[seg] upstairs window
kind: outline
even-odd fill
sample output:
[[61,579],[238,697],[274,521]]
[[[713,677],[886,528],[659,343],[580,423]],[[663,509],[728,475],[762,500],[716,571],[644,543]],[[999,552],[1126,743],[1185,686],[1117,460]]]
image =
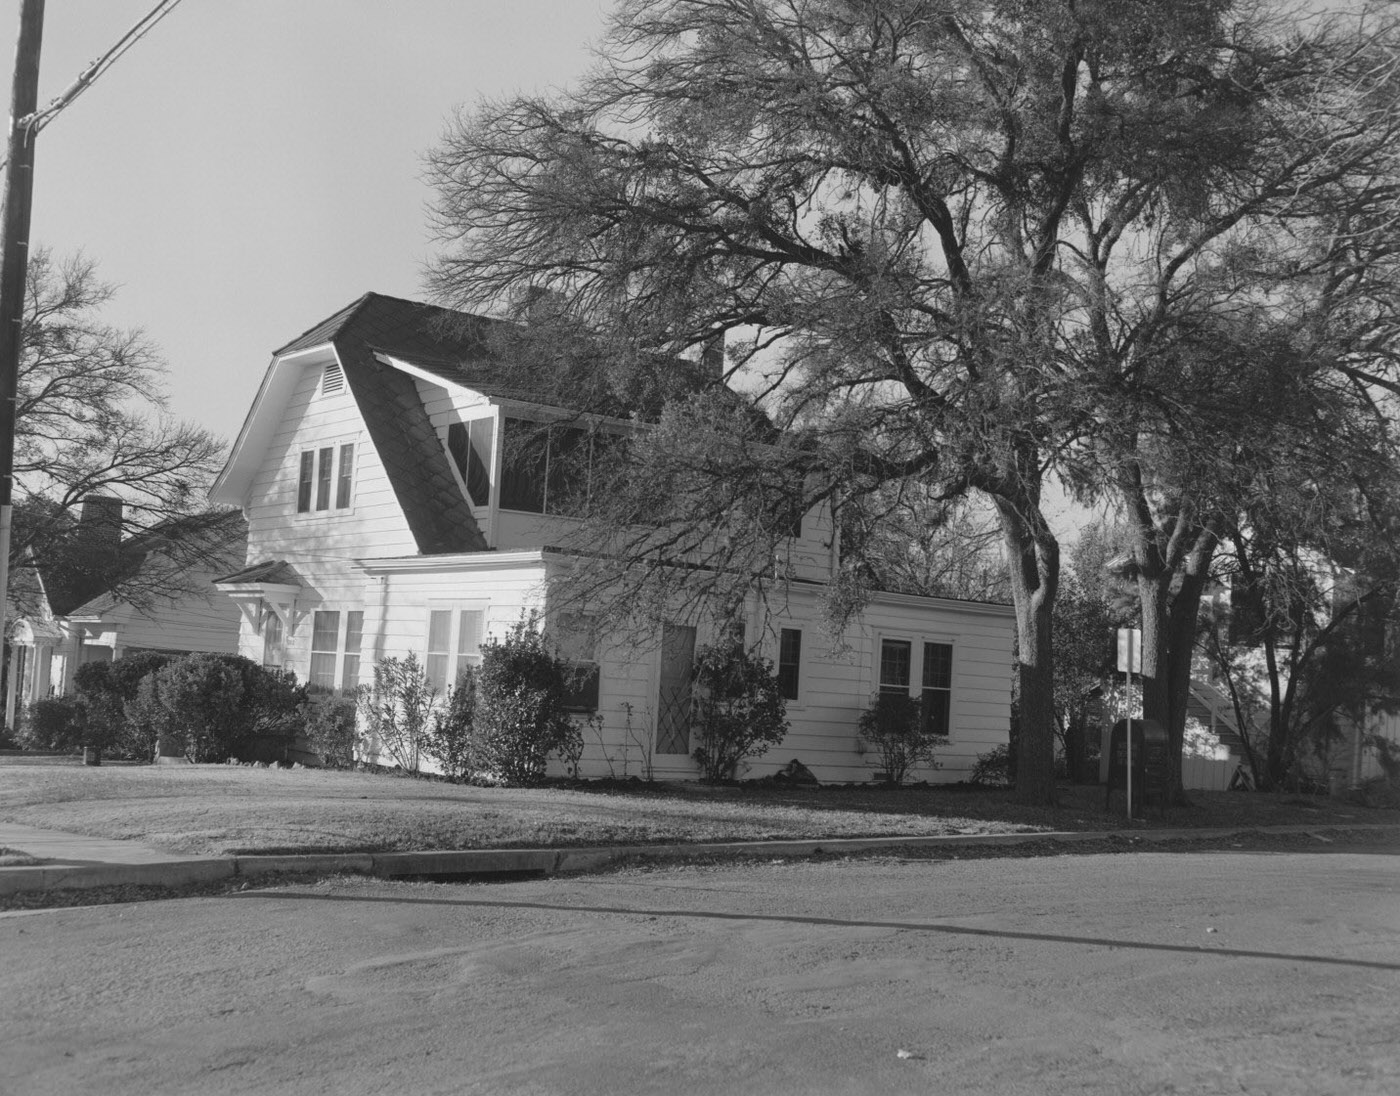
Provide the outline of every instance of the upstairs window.
[[449,452],[467,490],[471,503],[480,509],[490,504],[490,475],[494,422],[490,417],[452,424],[448,427],[447,442]]
[[550,425],[507,417],[503,422],[500,506],[505,509],[565,516],[578,516],[587,513],[591,496],[600,489],[607,455],[623,440],[620,435],[573,425]]
[[327,511],[331,509],[348,509],[352,503],[354,463],[354,443],[345,443],[338,447],[328,446],[302,451],[299,458],[297,493],[297,512],[302,513]]
[[303,451],[300,456],[300,463],[297,498],[297,512],[307,512],[311,509],[312,491],[314,476],[315,453],[311,451]]

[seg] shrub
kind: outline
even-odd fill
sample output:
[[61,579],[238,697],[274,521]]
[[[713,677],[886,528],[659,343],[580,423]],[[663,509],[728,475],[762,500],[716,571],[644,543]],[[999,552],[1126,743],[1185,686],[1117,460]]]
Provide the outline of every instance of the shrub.
[[969,779],[972,784],[986,786],[1010,786],[1013,782],[1013,758],[1009,745],[1002,744],[978,756]]
[[475,672],[469,668],[462,673],[449,694],[446,705],[435,713],[424,746],[425,752],[437,761],[446,777],[454,781],[466,780],[486,767],[476,735],[476,714],[478,707],[478,692]]
[[581,753],[581,735],[568,710],[573,671],[569,664],[556,656],[536,628],[534,617],[515,623],[506,638],[483,646],[472,738],[484,768],[511,784],[531,784],[543,779],[550,754],[571,750],[576,742]]
[[241,656],[220,654],[196,654],[172,661],[142,682],[136,705],[150,730],[173,732],[182,739],[185,753],[193,762],[202,763],[243,756],[253,751],[260,739],[290,740],[305,696],[292,674],[267,669]]
[[339,693],[328,693],[309,697],[301,711],[301,718],[310,751],[319,757],[323,765],[331,768],[344,769],[353,767],[359,738],[357,723],[357,702],[355,696]]
[[66,696],[35,701],[28,706],[16,737],[22,748],[38,750],[71,751],[85,745],[101,746],[101,742],[86,742],[87,728],[84,705],[78,698]]
[[138,683],[135,696],[123,704],[122,709],[125,721],[124,739],[128,756],[139,756],[147,760],[153,760],[158,742],[163,738],[179,743],[182,750],[184,741],[183,727],[175,714],[160,701],[155,672],[141,679]]
[[137,721],[133,721],[127,707],[136,703],[142,681],[174,660],[175,656],[149,651],[108,662],[87,663],[78,667],[74,676],[75,688],[87,706],[90,744],[111,750],[118,756],[149,761],[153,757],[157,736],[151,729],[151,713],[140,705],[136,706]]
[[438,693],[414,653],[404,658],[386,658],[376,663],[372,685],[359,693],[359,711],[365,716],[366,730],[402,770],[417,773],[438,699]]
[[733,779],[743,759],[760,756],[783,739],[788,731],[784,698],[770,661],[746,652],[738,642],[725,641],[702,647],[697,653],[693,675],[696,721],[700,740],[692,755],[701,766],[706,780],[713,782]]
[[943,737],[927,732],[923,726],[920,704],[905,693],[880,693],[874,697],[871,704],[860,717],[858,727],[861,738],[876,748],[886,783],[894,785],[902,784],[909,770],[920,762],[937,769],[934,753],[935,748],[946,741]]

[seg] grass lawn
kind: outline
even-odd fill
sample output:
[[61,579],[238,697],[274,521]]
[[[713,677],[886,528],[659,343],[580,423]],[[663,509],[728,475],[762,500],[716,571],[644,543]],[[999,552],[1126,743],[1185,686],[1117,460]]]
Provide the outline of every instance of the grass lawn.
[[[868,786],[803,789],[753,785],[719,787],[685,784],[519,789],[465,787],[437,781],[366,773],[208,766],[84,766],[71,759],[0,757],[0,820],[102,837],[130,839],[194,854],[455,849],[1016,832],[1121,829],[1121,797],[1115,797],[1116,814],[1103,813],[1101,787],[1062,788],[1060,805],[1052,810],[1016,806],[1007,792],[938,786],[892,790]],[[1371,809],[1328,799],[1243,793],[1193,793],[1194,806],[1151,815],[1145,824],[1154,827],[1261,826],[1287,824],[1400,824],[1400,810]]]

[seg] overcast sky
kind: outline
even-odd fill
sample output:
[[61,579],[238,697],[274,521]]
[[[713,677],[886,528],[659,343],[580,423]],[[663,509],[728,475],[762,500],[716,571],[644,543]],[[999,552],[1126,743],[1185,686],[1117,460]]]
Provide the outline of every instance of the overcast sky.
[[[436,142],[454,108],[489,97],[566,85],[589,65],[588,47],[600,35],[608,0],[186,0],[44,130],[37,143],[32,239],[60,254],[83,249],[121,290],[108,316],[116,323],[144,328],[169,360],[173,411],[233,440],[274,349],[368,290],[422,300],[422,266],[433,251],[424,211],[432,195],[421,180],[422,154]],[[155,0],[48,0],[41,62],[40,103],[46,104],[153,7]],[[20,0],[0,0],[7,106]]]

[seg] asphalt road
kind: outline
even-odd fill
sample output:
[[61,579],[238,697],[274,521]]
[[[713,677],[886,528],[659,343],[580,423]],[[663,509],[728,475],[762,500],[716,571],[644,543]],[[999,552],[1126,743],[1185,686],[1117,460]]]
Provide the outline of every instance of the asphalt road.
[[184,900],[0,915],[0,1094],[427,1093],[787,1093],[1126,1094],[1149,1093],[1400,1094],[1400,856],[1394,848],[1329,851],[1141,853],[1025,859],[813,862],[686,867],[490,886],[343,882]]

